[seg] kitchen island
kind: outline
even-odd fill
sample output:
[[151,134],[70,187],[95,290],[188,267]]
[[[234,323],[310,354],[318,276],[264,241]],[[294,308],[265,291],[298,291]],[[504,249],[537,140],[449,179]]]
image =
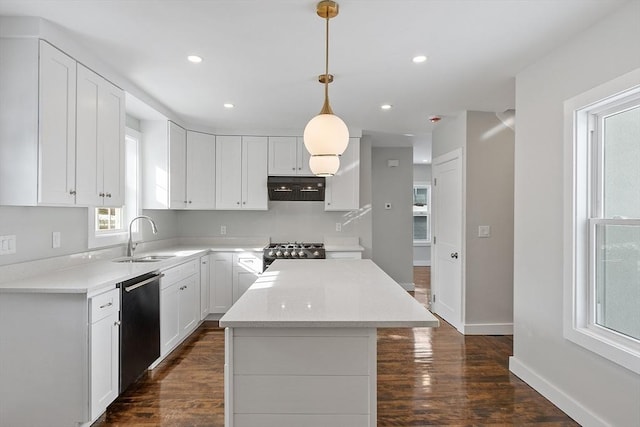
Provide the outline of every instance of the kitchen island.
[[376,350],[377,328],[396,327],[438,327],[439,321],[392,279],[370,260],[276,260],[220,320],[220,326],[225,327],[225,427],[261,426],[354,427],[375,426],[377,414],[376,377]]

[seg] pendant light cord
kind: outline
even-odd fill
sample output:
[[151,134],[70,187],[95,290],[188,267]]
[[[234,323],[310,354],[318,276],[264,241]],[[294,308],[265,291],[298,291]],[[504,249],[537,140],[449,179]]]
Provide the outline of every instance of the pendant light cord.
[[327,10],[326,23],[326,33],[325,56],[325,99],[328,104],[328,92],[329,74],[328,72],[329,66],[329,14]]

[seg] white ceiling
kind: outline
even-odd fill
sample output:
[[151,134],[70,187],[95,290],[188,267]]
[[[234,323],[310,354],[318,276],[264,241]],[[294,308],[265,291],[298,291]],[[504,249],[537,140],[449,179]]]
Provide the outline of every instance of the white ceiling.
[[[42,17],[69,29],[77,39],[188,124],[215,129],[300,129],[321,109],[323,92],[316,76],[324,72],[324,21],[315,14],[316,0],[0,0],[0,15],[25,15]],[[416,157],[416,164],[430,155],[431,115],[447,116],[463,110],[500,111],[515,107],[514,76],[522,69],[623,4],[622,0],[341,0],[339,16],[330,21],[330,72],[336,76],[329,89],[332,108],[350,127],[373,135],[374,145],[417,146]],[[186,61],[187,54],[199,54],[205,60],[197,66]],[[429,57],[426,63],[414,64],[410,59],[420,53]],[[394,105],[388,112],[379,108],[384,102]],[[222,107],[227,101],[236,105],[231,111]]]

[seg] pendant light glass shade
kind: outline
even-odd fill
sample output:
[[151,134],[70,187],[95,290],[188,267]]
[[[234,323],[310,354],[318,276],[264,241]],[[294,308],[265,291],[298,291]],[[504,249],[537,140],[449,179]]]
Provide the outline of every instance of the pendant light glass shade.
[[304,130],[303,138],[306,149],[312,155],[339,155],[343,154],[347,147],[349,142],[349,133],[346,124],[337,116],[333,114],[323,114],[321,113],[310,120]]
[[340,161],[338,155],[312,155],[309,161],[309,165],[311,170],[314,175],[319,176],[333,176],[338,170],[340,165]]

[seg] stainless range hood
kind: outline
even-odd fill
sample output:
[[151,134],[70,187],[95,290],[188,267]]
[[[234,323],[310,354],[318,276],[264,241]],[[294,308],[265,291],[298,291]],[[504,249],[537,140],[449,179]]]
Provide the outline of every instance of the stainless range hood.
[[324,201],[325,197],[325,187],[326,181],[324,177],[278,176],[268,176],[268,188],[269,200],[274,201]]

